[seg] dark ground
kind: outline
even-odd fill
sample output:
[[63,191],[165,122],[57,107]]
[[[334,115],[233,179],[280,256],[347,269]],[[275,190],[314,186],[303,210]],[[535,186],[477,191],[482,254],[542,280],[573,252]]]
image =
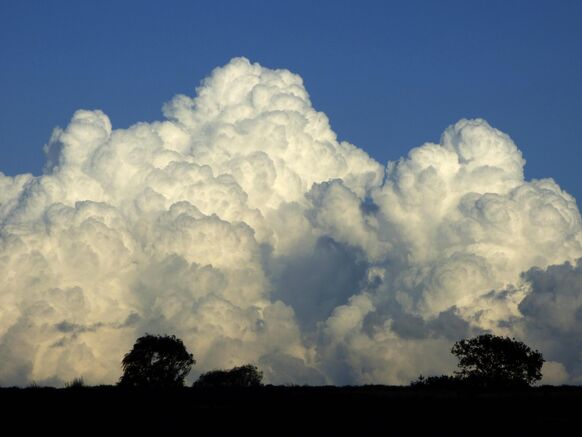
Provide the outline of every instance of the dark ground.
[[269,386],[252,389],[187,388],[176,390],[130,390],[107,386],[62,389],[46,388],[0,388],[0,409],[3,423],[18,432],[3,435],[26,435],[34,431],[55,431],[60,435],[104,433],[115,435],[169,435],[173,434],[194,435],[333,435],[444,435],[448,436],[499,435],[582,435],[578,429],[582,408],[582,387],[542,387],[510,392],[479,392],[418,389],[407,387],[372,386],[350,387],[295,387]]

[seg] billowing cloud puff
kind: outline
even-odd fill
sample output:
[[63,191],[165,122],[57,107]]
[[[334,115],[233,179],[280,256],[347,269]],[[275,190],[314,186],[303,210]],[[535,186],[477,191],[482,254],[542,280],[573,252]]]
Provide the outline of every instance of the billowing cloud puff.
[[[537,344],[552,357],[548,369],[556,382],[580,379],[582,370],[557,344],[577,331],[577,314],[571,314],[581,297],[580,290],[561,283],[547,291],[540,276],[546,267],[573,261],[582,256],[581,219],[574,199],[550,180],[524,181],[522,154],[509,137],[481,120],[462,120],[446,130],[439,144],[426,144],[411,151],[408,156],[383,167],[355,145],[338,141],[325,115],[314,109],[300,77],[285,70],[271,70],[238,57],[203,81],[195,97],[177,96],[164,106],[165,120],[116,130],[102,111],[77,111],[66,129],[56,129],[45,149],[47,157],[43,176],[0,176],[0,383],[25,384],[33,380],[58,384],[82,375],[88,383],[114,383],[120,376],[120,359],[143,332],[177,334],[198,360],[192,377],[205,370],[251,362],[258,364],[272,383],[407,383],[418,375],[451,371],[455,363],[449,351],[454,340],[485,331],[513,334]],[[568,312],[544,302],[570,302]]]
[[539,349],[544,351],[547,359],[555,363],[548,370],[548,375],[560,382],[566,382],[569,374],[572,381],[578,383],[582,382],[582,258],[574,264],[566,263],[559,265],[553,265],[545,269],[533,268],[524,273],[524,278],[531,290],[518,306],[524,317],[519,323],[525,334]]

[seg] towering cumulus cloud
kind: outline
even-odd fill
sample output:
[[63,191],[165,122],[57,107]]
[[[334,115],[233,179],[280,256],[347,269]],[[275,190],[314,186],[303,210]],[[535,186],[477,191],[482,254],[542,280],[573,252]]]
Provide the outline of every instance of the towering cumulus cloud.
[[453,340],[483,331],[514,335],[541,349],[550,363],[546,367],[548,380],[562,382],[582,377],[581,358],[560,343],[566,341],[579,346],[582,276],[577,258],[582,256],[581,219],[574,199],[549,180],[524,181],[522,155],[510,138],[481,120],[462,120],[445,130],[440,144],[425,144],[385,168],[352,144],[338,141],[325,115],[313,109],[300,77],[285,70],[271,70],[238,57],[203,81],[194,98],[179,95],[163,107],[166,120],[114,130],[102,111],[76,111],[67,129],[56,129],[45,149],[47,157],[43,176],[0,176],[0,378],[2,385],[38,382],[58,384],[81,375],[89,383],[114,383],[120,376],[120,359],[143,332],[177,334],[197,359],[194,373],[251,362],[260,366],[271,383],[407,383],[418,375],[451,371],[454,365],[449,351]]

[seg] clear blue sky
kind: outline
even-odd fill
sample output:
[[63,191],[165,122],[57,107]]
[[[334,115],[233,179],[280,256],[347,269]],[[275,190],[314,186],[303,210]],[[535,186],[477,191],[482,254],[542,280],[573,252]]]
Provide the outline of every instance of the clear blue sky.
[[511,135],[525,154],[527,177],[554,177],[562,187],[582,200],[582,173],[580,169],[582,141],[582,0],[532,1],[286,1],[53,1],[0,0],[0,170],[11,175],[23,172],[40,173],[44,159],[42,148],[55,125],[65,126],[77,108],[102,109],[111,117],[114,127],[125,127],[135,122],[161,119],[161,105],[177,93],[194,94],[194,88],[212,69],[239,55],[269,67],[284,67],[302,75],[316,108],[326,112],[340,138],[354,143],[382,162],[399,158],[415,145],[438,140],[443,128],[463,117],[481,117]]

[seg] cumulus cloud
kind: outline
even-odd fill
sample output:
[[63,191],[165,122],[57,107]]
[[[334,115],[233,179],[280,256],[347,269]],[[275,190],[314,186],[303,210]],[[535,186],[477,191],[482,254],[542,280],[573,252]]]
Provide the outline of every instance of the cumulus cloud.
[[575,264],[567,263],[549,266],[547,269],[533,268],[524,273],[523,277],[531,290],[518,306],[524,317],[520,321],[520,327],[524,332],[553,363],[548,368],[548,376],[561,382],[567,381],[570,374],[572,381],[579,383],[582,381],[582,260],[580,258]]
[[178,95],[163,107],[165,120],[114,130],[104,112],[79,110],[65,129],[56,128],[47,146],[44,175],[0,176],[0,356],[0,383],[21,385],[33,380],[60,383],[82,375],[88,383],[113,383],[120,377],[120,359],[142,333],[172,333],[182,338],[197,360],[193,377],[204,371],[252,362],[262,366],[270,383],[407,383],[418,375],[452,371],[455,363],[449,351],[454,340],[485,331],[513,334],[537,343],[550,356],[549,381],[573,381],[581,377],[582,369],[559,343],[579,332],[577,306],[581,296],[578,275],[547,287],[557,268],[576,272],[581,267],[550,267],[582,257],[581,221],[576,202],[551,179],[525,181],[523,156],[510,137],[480,120],[462,120],[446,129],[439,144],[427,143],[410,151],[408,156],[382,166],[357,147],[337,139],[326,116],[313,108],[301,78],[286,70],[272,70],[238,57],[203,80],[194,97]]

